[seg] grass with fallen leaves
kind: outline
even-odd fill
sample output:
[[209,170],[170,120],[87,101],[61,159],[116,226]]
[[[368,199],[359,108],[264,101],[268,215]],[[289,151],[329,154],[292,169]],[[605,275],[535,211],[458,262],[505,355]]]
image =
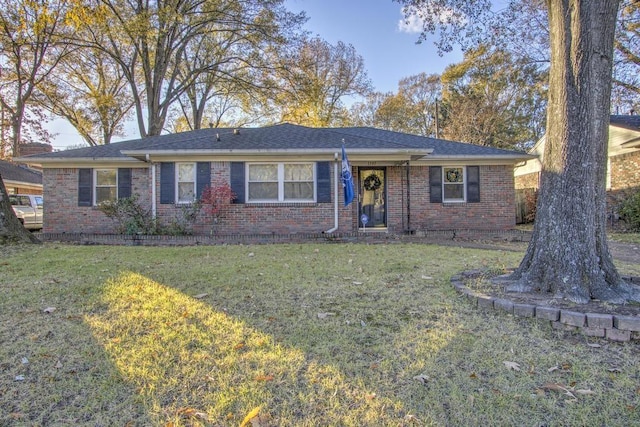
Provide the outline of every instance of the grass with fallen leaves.
[[[448,279],[453,273],[476,268],[502,269],[518,265],[522,253],[410,244],[297,244],[168,248],[77,246],[47,244],[3,251],[0,260],[0,425],[311,426],[469,426],[502,425],[625,426],[640,419],[640,346],[636,343],[619,344],[556,331],[543,322],[477,310],[452,290]],[[621,272],[633,273],[637,266],[620,264]]]

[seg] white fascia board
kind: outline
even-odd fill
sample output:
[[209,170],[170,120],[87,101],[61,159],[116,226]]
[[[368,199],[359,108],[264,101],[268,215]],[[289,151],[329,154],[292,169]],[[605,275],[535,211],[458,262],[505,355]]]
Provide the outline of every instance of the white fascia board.
[[[235,160],[248,161],[261,161],[291,159],[313,161],[341,160],[341,146],[334,149],[302,150],[235,150],[231,149],[223,150],[190,150],[122,151],[125,155],[137,158],[147,158],[151,161],[171,160],[180,161],[202,161],[208,159],[214,161],[231,161]],[[346,149],[350,162],[357,161],[379,161],[383,160],[394,161],[406,161],[415,156],[427,156],[434,150],[382,149]]]
[[3,179],[6,187],[19,187],[33,189],[38,190],[42,190],[43,186],[42,184],[23,182],[25,181],[19,181],[8,179]]
[[451,156],[443,155],[428,156],[416,161],[411,164],[440,165],[445,163],[455,165],[453,164],[468,165],[473,163],[480,165],[494,165],[498,164],[511,165],[524,161],[537,158],[536,156],[518,153],[512,155],[490,156],[468,155]]
[[50,168],[60,168],[67,167],[71,168],[86,167],[94,167],[98,166],[105,167],[145,167],[145,162],[137,159],[131,158],[113,157],[97,158],[93,157],[89,158],[48,158],[24,157],[22,158],[16,158],[13,160],[19,163],[41,166],[43,169]]

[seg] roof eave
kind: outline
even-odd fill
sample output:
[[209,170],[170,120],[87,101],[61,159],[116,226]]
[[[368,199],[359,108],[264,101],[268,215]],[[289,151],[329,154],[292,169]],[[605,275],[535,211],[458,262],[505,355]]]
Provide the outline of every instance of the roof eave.
[[[122,154],[141,160],[151,160],[175,158],[215,157],[222,159],[254,159],[274,157],[293,157],[313,159],[331,159],[336,160],[341,158],[341,148],[331,148],[329,149],[244,149],[218,149],[196,150],[123,150]],[[410,149],[350,149],[346,151],[350,161],[373,159],[378,158],[400,160],[410,160],[416,157],[423,157],[431,154],[434,149],[424,149],[420,150]]]
[[521,153],[517,153],[515,154],[493,155],[432,155],[424,157],[420,160],[425,161],[476,161],[493,161],[512,162],[514,163],[537,158],[537,156]]
[[56,165],[73,164],[94,163],[98,161],[106,163],[144,163],[144,160],[142,160],[130,157],[52,157],[54,158],[46,157],[30,157],[19,157],[12,159],[16,162],[25,164],[42,165]]

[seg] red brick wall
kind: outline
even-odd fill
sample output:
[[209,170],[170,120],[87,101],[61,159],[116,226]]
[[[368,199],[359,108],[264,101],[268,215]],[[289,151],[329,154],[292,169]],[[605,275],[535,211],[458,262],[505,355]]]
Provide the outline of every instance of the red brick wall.
[[[511,166],[480,166],[481,188],[481,203],[429,203],[428,167],[411,167],[409,179],[411,187],[410,194],[407,194],[406,166],[386,167],[387,191],[387,222],[389,233],[401,233],[410,228],[414,230],[432,230],[471,229],[486,230],[509,229],[515,225],[513,170]],[[334,202],[329,203],[279,204],[232,204],[223,218],[212,228],[215,234],[267,234],[320,233],[334,227]],[[44,170],[45,217],[44,232],[55,233],[115,233],[115,223],[94,207],[77,207],[78,169],[69,169],[48,169]],[[352,232],[358,229],[358,169],[354,167],[355,199],[351,205],[343,207],[342,188],[339,184],[339,232]],[[142,168],[132,170],[132,193],[138,195],[140,203],[151,208],[149,187],[151,180],[151,170]],[[181,207],[173,204],[160,204],[159,167],[156,179],[156,206],[159,223],[166,226],[181,215]],[[211,169],[211,183],[229,182],[229,162],[213,162]],[[211,234],[213,221],[201,212],[192,228],[195,234]],[[332,199],[335,186],[333,182],[335,172],[331,166],[331,183]],[[410,206],[406,203],[409,195]]]
[[513,228],[515,224],[515,197],[513,171],[512,166],[480,166],[480,203],[429,203],[430,196],[428,178],[428,167],[412,167],[411,186],[411,228],[415,230],[448,230],[455,229],[496,230]]
[[[111,233],[115,232],[116,223],[108,218],[96,207],[78,207],[78,168],[65,168],[63,169],[43,169],[43,190],[45,201],[43,210],[44,222],[43,232],[52,233]],[[138,195],[140,202],[149,206],[150,197],[148,193],[150,178],[148,168],[133,168],[132,173],[132,193]]]
[[616,191],[640,187],[640,150],[633,152],[611,157],[610,159],[611,189],[612,191]]
[[37,154],[48,153],[53,151],[53,147],[49,144],[43,143],[29,143],[25,144],[20,144],[20,156],[34,155]]

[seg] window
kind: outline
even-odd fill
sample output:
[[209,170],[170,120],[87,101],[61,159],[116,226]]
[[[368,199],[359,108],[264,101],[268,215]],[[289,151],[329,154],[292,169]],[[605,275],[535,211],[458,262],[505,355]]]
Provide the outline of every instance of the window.
[[118,199],[131,197],[132,187],[131,185],[132,173],[130,168],[102,169],[80,168],[78,171],[78,206],[86,207],[95,206],[106,201],[114,201]]
[[189,203],[195,201],[196,187],[196,167],[195,163],[176,163],[176,185],[177,203]]
[[442,167],[443,175],[442,180],[443,184],[442,188],[443,194],[443,202],[465,202],[465,167]]
[[160,204],[178,204],[191,203],[201,197],[205,188],[210,185],[211,179],[211,162],[183,162],[179,163],[171,162],[162,162],[160,165]]
[[97,205],[107,201],[113,201],[117,200],[117,169],[97,169],[94,171],[95,175],[95,197],[94,204]]
[[430,203],[462,202],[471,203],[479,203],[481,200],[481,193],[480,166],[463,166],[453,167],[429,166],[429,181]]
[[248,164],[247,185],[248,202],[311,202],[315,201],[315,168],[313,163],[271,163],[269,164]]

